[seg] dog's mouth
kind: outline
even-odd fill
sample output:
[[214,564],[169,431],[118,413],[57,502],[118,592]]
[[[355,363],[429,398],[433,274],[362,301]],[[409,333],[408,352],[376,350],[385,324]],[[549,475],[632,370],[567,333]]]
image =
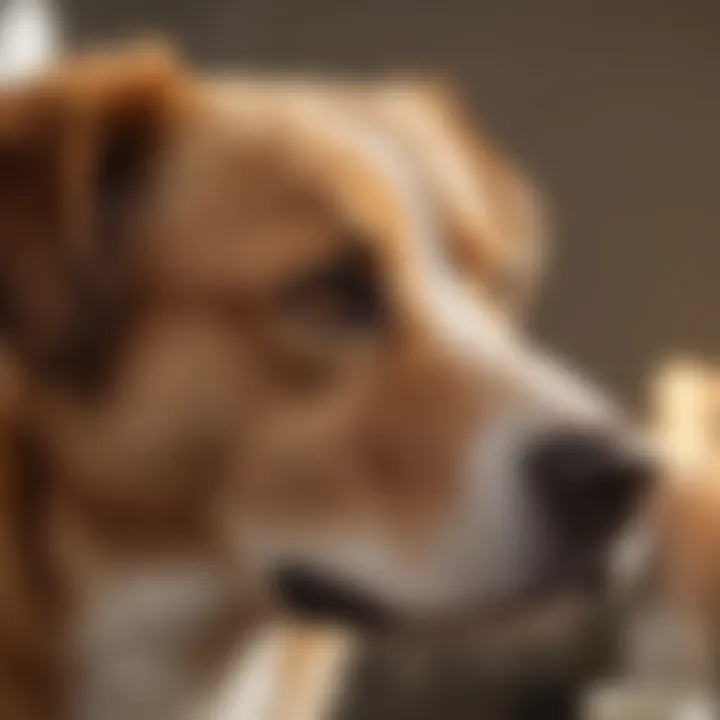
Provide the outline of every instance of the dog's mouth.
[[[479,637],[505,639],[511,636],[519,640],[536,632],[543,634],[561,633],[582,624],[589,615],[622,613],[627,602],[633,602],[643,593],[654,564],[653,536],[644,517],[635,517],[617,536],[579,548],[571,543],[560,542],[525,585],[512,595],[489,602],[469,602],[439,611],[410,614],[385,602],[370,590],[335,573],[326,573],[298,564],[279,566],[274,575],[276,595],[283,612],[302,620],[338,623],[371,634],[387,636],[405,635],[467,639]],[[572,612],[558,610],[571,606]]]
[[275,588],[282,610],[296,617],[309,620],[336,621],[369,631],[377,631],[385,629],[393,625],[393,612],[369,593],[360,588],[334,578],[300,567],[287,566],[277,569],[275,576]]
[[560,563],[553,572],[544,573],[542,578],[529,585],[514,597],[479,607],[473,603],[423,617],[410,617],[384,603],[364,588],[339,578],[296,566],[286,566],[278,569],[274,577],[277,596],[283,611],[304,620],[342,623],[363,631],[375,633],[387,633],[420,632],[424,635],[457,631],[461,633],[467,628],[495,628],[518,621],[542,608],[565,602],[570,598],[586,605],[601,605],[607,601],[608,579],[608,563],[599,556]]

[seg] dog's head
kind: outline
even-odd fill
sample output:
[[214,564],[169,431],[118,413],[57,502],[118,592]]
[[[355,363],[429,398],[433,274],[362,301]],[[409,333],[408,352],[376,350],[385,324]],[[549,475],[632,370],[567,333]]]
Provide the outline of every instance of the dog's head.
[[44,452],[65,535],[89,530],[119,553],[223,547],[263,574],[290,564],[342,578],[399,612],[422,614],[517,598],[542,584],[593,575],[646,480],[637,454],[623,440],[619,417],[591,388],[527,343],[517,331],[517,316],[537,278],[539,221],[534,198],[515,171],[465,125],[453,99],[440,87],[391,82],[351,86],[189,77],[162,53],[132,52],[73,60],[46,78],[4,89],[0,102],[0,287],[3,341],[25,373],[28,427]]

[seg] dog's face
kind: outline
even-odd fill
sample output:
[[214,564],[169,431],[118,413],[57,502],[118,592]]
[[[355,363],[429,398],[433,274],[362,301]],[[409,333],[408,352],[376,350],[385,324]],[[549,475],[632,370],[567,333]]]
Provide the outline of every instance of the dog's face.
[[35,441],[43,446],[59,511],[52,525],[63,547],[79,546],[84,532],[119,556],[229,552],[264,575],[288,564],[343,578],[398,612],[422,614],[515,598],[550,580],[565,580],[598,563],[638,495],[643,479],[632,451],[623,445],[614,414],[591,389],[525,343],[516,331],[517,314],[536,278],[538,221],[531,195],[510,168],[465,128],[452,102],[440,91],[400,84],[351,87],[192,79],[156,56],[133,55],[80,61],[31,86],[7,89],[0,103],[1,314],[6,341],[24,370]]

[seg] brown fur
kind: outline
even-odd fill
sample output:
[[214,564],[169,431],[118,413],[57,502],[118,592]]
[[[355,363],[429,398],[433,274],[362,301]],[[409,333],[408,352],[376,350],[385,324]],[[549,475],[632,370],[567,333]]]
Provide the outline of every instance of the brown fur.
[[[359,518],[375,516],[410,553],[453,496],[452,473],[458,446],[485,411],[472,392],[475,381],[435,344],[425,328],[402,219],[391,194],[359,156],[332,140],[335,113],[372,114],[417,149],[431,140],[459,167],[471,152],[477,164],[461,168],[475,184],[492,188],[487,217],[474,214],[428,159],[455,254],[482,292],[493,294],[494,277],[528,253],[505,242],[524,202],[518,181],[485,147],[477,147],[445,100],[421,87],[345,90],[241,81],[218,83],[192,78],[164,52],[133,51],[77,58],[43,79],[4,90],[0,96],[0,310],[5,356],[0,381],[2,439],[0,553],[0,715],[21,719],[46,717],[56,677],[55,646],[94,586],[130,565],[193,558],[222,563],[228,556],[228,536],[248,522],[277,526],[342,526]],[[350,268],[380,284],[382,325],[347,337],[326,331],[343,311],[334,297],[309,297],[296,314],[286,312],[284,298],[320,268],[345,257]],[[409,125],[413,115],[427,118],[418,135]]]

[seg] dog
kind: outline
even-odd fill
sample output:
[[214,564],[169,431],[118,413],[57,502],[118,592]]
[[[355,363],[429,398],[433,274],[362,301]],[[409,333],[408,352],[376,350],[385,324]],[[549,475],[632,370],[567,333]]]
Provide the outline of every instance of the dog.
[[[441,83],[401,79],[338,82],[194,74],[165,49],[141,47],[71,56],[41,76],[9,84],[0,93],[0,311],[3,446],[0,611],[0,702],[4,717],[40,720],[73,705],[72,718],[162,717],[155,703],[166,690],[169,703],[185,680],[168,682],[144,645],[152,642],[194,662],[174,677],[195,677],[201,652],[182,653],[178,645],[218,649],[232,636],[242,638],[273,605],[277,574],[292,569],[342,584],[376,605],[391,622],[413,623],[531,602],[541,593],[566,586],[594,592],[602,586],[615,539],[646,492],[651,474],[623,415],[597,389],[525,340],[520,317],[542,269],[541,222],[537,200],[520,173],[468,124],[458,102]],[[194,621],[198,617],[223,618],[211,627]],[[141,709],[129,688],[148,699]]]

